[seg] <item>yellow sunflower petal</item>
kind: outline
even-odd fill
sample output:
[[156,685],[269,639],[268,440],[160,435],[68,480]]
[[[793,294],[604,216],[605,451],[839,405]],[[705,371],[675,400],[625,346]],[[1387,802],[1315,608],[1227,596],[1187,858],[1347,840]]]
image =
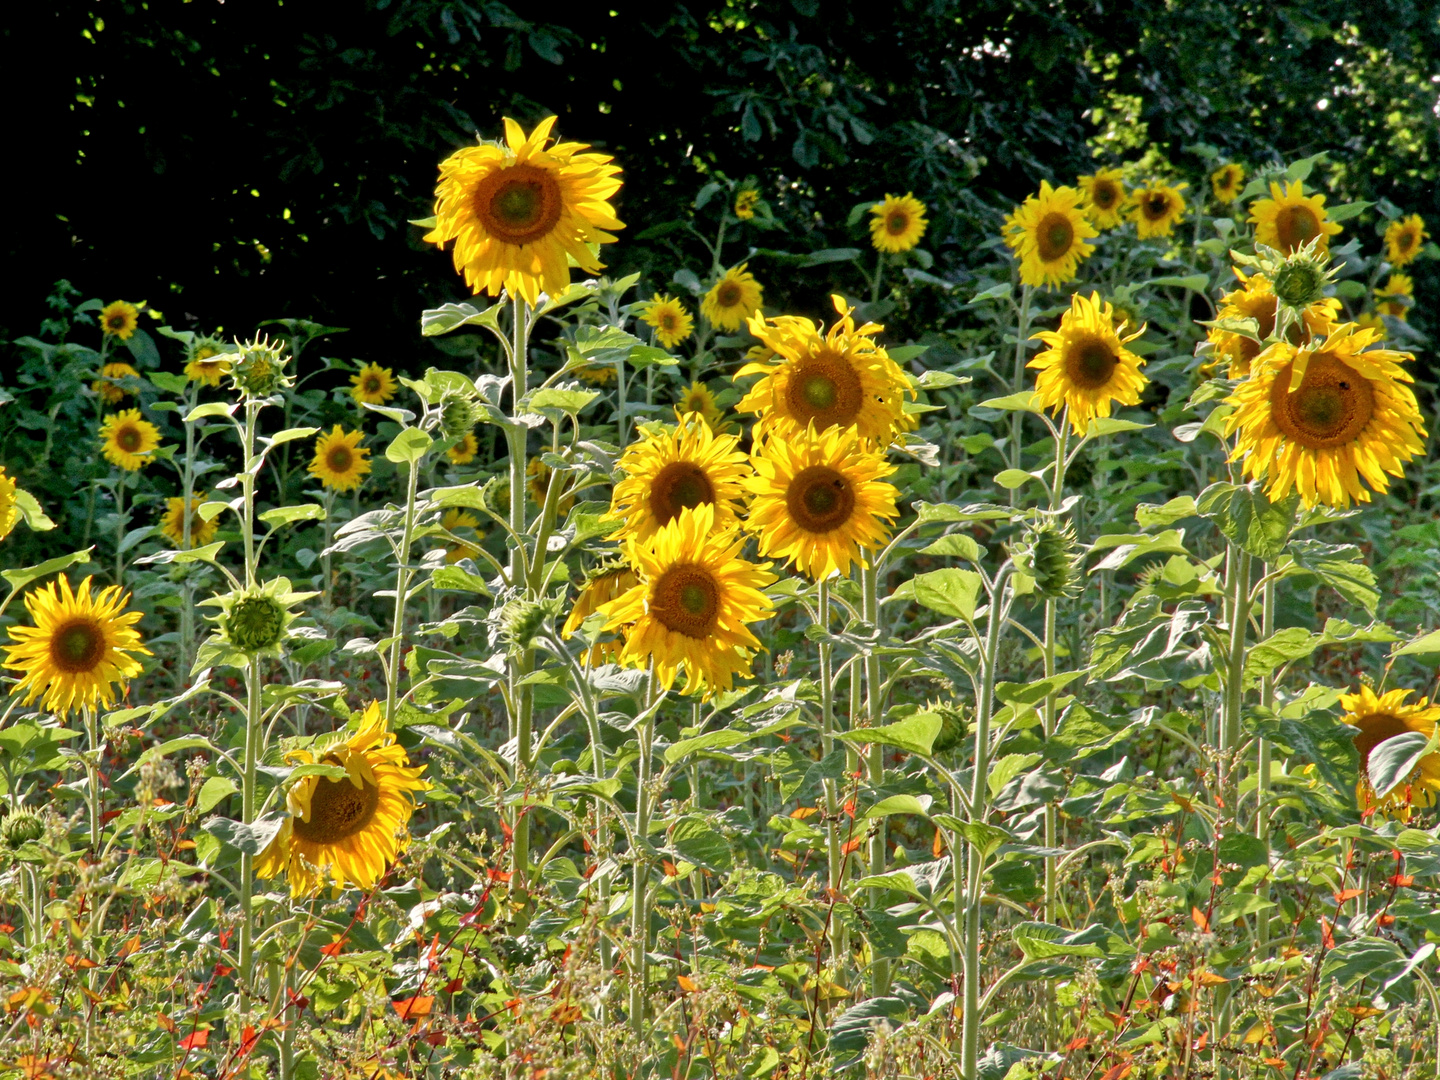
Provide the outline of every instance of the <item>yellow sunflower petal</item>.
[[357,489],[371,470],[371,464],[368,460],[369,449],[359,446],[363,431],[344,432],[337,423],[330,433],[323,434],[316,440],[314,457],[307,470],[318,479],[324,487],[343,492]]
[[1041,406],[1057,411],[1066,407],[1073,432],[1081,436],[1087,431],[1095,418],[1110,416],[1112,401],[1124,405],[1138,405],[1141,391],[1148,381],[1139,369],[1146,361],[1123,346],[1144,332],[1143,326],[1122,339],[1115,325],[1113,306],[1103,302],[1097,292],[1088,297],[1073,295],[1070,310],[1063,315],[1058,332],[1042,331],[1031,336],[1050,346],[1026,365],[1037,370],[1036,391]]

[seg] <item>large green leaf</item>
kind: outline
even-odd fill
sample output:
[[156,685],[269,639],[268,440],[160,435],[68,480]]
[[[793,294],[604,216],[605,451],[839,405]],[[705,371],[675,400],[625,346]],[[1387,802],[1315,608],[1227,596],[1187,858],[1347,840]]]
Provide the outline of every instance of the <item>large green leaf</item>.
[[1227,538],[1255,557],[1267,561],[1273,561],[1279,557],[1292,530],[1297,500],[1293,497],[1281,503],[1272,503],[1257,484],[1241,485],[1219,482],[1211,485],[1201,492],[1196,504],[1198,513],[1212,521]]

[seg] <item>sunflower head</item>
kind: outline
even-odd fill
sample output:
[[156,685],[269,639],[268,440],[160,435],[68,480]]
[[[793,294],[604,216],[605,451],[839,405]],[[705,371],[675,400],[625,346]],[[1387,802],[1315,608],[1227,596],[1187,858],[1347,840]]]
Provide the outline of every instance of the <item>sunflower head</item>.
[[192,492],[189,498],[189,530],[188,544],[186,537],[186,499],[182,497],[171,497],[166,500],[166,507],[161,516],[160,526],[161,532],[175,547],[202,547],[210,543],[219,529],[216,519],[207,520],[201,517],[198,511],[200,504],[205,501],[205,496]]
[[531,648],[544,626],[546,620],[558,614],[559,604],[554,598],[540,601],[513,599],[500,611],[500,636],[512,653],[519,654]]
[[1270,183],[1270,197],[1256,201],[1252,206],[1248,221],[1255,225],[1255,242],[1289,254],[1313,243],[1320,250],[1328,252],[1329,239],[1343,230],[1339,224],[1329,221],[1323,195],[1306,196],[1302,181],[1293,181],[1282,190],[1280,183]]
[[743,484],[751,469],[735,435],[716,435],[706,423],[692,414],[683,416],[675,428],[648,427],[643,438],[627,447],[617,466],[626,477],[614,487],[608,520],[619,524],[611,539],[643,541],[679,517],[683,511],[705,505],[712,507],[712,521],[718,529],[732,529],[738,522],[738,512],[745,496]]
[[469,398],[458,396],[450,396],[445,399],[441,407],[440,424],[443,434],[448,438],[460,438],[472,431],[482,416],[479,409]]
[[465,465],[474,460],[478,453],[478,441],[473,431],[465,433],[460,442],[446,451],[446,457],[453,465]]
[[1184,219],[1186,204],[1183,194],[1187,184],[1170,185],[1160,181],[1152,181],[1131,193],[1129,218],[1136,223],[1138,236],[1142,239],[1171,236],[1175,225]]
[[1092,223],[1102,229],[1115,228],[1123,222],[1122,213],[1128,199],[1128,193],[1124,186],[1122,169],[1099,169],[1094,175],[1079,176],[1077,183],[1082,196],[1082,209]]
[[1343,722],[1360,730],[1353,740],[1361,760],[1356,790],[1357,800],[1363,809],[1378,809],[1387,815],[1408,820],[1412,806],[1432,806],[1440,789],[1440,752],[1422,757],[1414,773],[1386,796],[1378,805],[1368,774],[1368,763],[1371,753],[1387,740],[1412,731],[1430,737],[1440,719],[1440,707],[1423,697],[1412,703],[1405,702],[1414,691],[1398,689],[1377,696],[1369,686],[1362,684],[1356,694],[1341,695],[1340,704],[1346,711]]
[[206,386],[219,387],[222,378],[231,372],[233,347],[213,337],[204,337],[194,340],[187,351],[187,361],[184,372],[188,379]]
[[570,373],[574,375],[583,382],[592,386],[605,387],[618,382],[618,374],[614,365],[607,363],[590,363],[572,369]]
[[745,322],[759,311],[763,301],[763,289],[743,263],[727,270],[711,287],[702,300],[701,312],[710,323],[721,330],[732,331],[739,330]]
[[23,693],[25,705],[41,697],[45,708],[62,716],[77,707],[110,707],[116,699],[116,686],[123,688],[142,670],[136,655],[151,655],[134,626],[142,613],[123,610],[130,596],[113,585],[91,595],[93,578],[87,577],[75,592],[63,576],[45,587],[26,593],[25,602],[35,626],[10,628],[13,645],[3,646],[9,656],[3,666],[24,673],[13,692]]
[[[666,349],[671,349],[691,336],[693,329],[693,319],[679,299],[657,293],[644,305],[641,320],[653,328],[656,340]],[[759,305],[759,286],[755,285],[755,306]]]
[[502,289],[536,307],[541,292],[558,297],[569,287],[571,263],[591,275],[603,268],[592,248],[617,239],[610,231],[623,228],[609,201],[620,189],[619,169],[609,156],[589,152],[586,144],[550,141],[556,118],[552,115],[527,135],[513,119],[504,119],[505,141],[459,149],[441,164],[436,196],[436,225],[423,239],[441,246],[452,241],[454,265],[474,291],[498,296]]
[[1074,294],[1070,310],[1063,315],[1058,332],[1042,331],[1031,336],[1050,346],[1026,365],[1037,370],[1036,390],[1041,406],[1057,411],[1066,407],[1072,431],[1083,436],[1097,417],[1110,417],[1112,402],[1134,406],[1148,381],[1139,369],[1146,361],[1124,346],[1145,332],[1142,326],[1123,338],[1115,325],[1113,308],[1094,293],[1090,297]]
[[122,380],[139,379],[139,373],[131,364],[120,362],[111,362],[102,366],[99,372],[99,378],[91,384],[91,389],[98,394],[107,405],[118,405],[126,397],[134,394],[135,390],[124,385]]
[[1375,289],[1376,310],[1383,315],[1389,315],[1401,320],[1407,320],[1414,293],[1412,277],[1402,273],[1391,273],[1382,287]]
[[924,711],[940,716],[941,728],[932,745],[932,753],[939,754],[957,748],[963,742],[967,728],[967,719],[964,711],[955,705],[931,699],[924,707]]
[[257,336],[249,342],[239,343],[238,351],[232,359],[230,374],[234,388],[246,398],[254,400],[268,397],[289,387],[293,380],[285,374],[284,368],[288,361],[282,342],[273,342],[267,337]]
[[447,564],[457,563],[467,558],[472,558],[479,554],[480,548],[474,543],[454,535],[463,529],[471,533],[478,533],[480,522],[472,513],[455,508],[445,510],[440,522],[441,528],[452,535],[452,540],[445,546],[445,560]]
[[760,191],[750,188],[744,188],[737,193],[734,204],[734,213],[737,218],[743,221],[747,221],[754,218],[757,206],[760,201]]
[[307,471],[318,479],[324,487],[341,492],[356,490],[372,469],[368,459],[369,449],[359,445],[364,435],[362,431],[344,432],[337,423],[330,433],[318,436],[315,446],[315,455]]
[[8,536],[19,519],[18,498],[20,490],[13,478],[7,475],[4,466],[0,466],[0,541]]
[[123,301],[114,301],[103,308],[100,315],[101,332],[108,336],[113,336],[122,341],[127,340],[135,333],[138,325],[139,306]]
[[676,417],[683,422],[687,416],[698,416],[714,434],[733,434],[738,430],[737,425],[730,421],[726,420],[715,395],[704,382],[696,381],[681,391],[680,399],[675,406]]
[[1082,197],[1079,191],[1067,186],[1052,189],[1047,181],[1042,181],[1039,193],[1031,196],[1007,218],[1003,236],[1020,260],[1020,275],[1022,282],[1033,287],[1061,285],[1076,278],[1079,263],[1093,254],[1094,246],[1086,242],[1099,234],[1081,209]]
[[159,429],[143,418],[137,408],[106,415],[100,430],[103,456],[113,464],[128,471],[136,471],[149,464],[160,441]]
[[1027,530],[1021,543],[1012,554],[1016,563],[1026,574],[1034,579],[1036,595],[1045,600],[1071,599],[1079,594],[1081,586],[1078,545],[1073,527],[1050,519],[1045,519],[1031,525]]
[[0,844],[12,850],[17,850],[26,844],[40,840],[45,834],[45,821],[39,814],[27,808],[21,807],[9,811],[0,822]]
[[1222,165],[1211,174],[1212,190],[1217,201],[1227,204],[1235,201],[1239,196],[1245,181],[1245,169],[1237,163],[1228,163]]
[[1272,288],[1280,302],[1297,311],[1305,308],[1323,299],[1326,286],[1330,283],[1334,271],[1327,268],[1328,256],[1316,256],[1316,240],[1286,257],[1274,272]]
[[1392,222],[1387,226],[1384,236],[1388,261],[1397,268],[1405,266],[1414,261],[1421,251],[1425,239],[1429,236],[1423,218],[1416,213]]
[[[562,639],[568,640],[580,630],[586,619],[606,604],[627,592],[640,583],[634,571],[624,561],[612,560],[603,563],[589,573],[561,630]],[[594,666],[614,660],[619,654],[627,628],[621,628],[616,639],[597,642],[582,655],[582,662]]]
[[227,594],[202,601],[202,605],[220,608],[220,614],[215,616],[218,640],[251,659],[260,655],[279,655],[291,624],[297,616],[290,606],[319,594],[312,592],[294,593],[287,578],[275,578],[261,585],[235,590]]
[[392,369],[383,367],[371,361],[360,368],[357,374],[351,376],[350,381],[352,385],[351,394],[356,403],[382,405],[394,398],[398,390],[398,384],[394,377]]
[[870,224],[872,244],[878,251],[896,253],[907,251],[916,247],[925,233],[928,226],[926,205],[908,192],[903,196],[886,195],[883,201],[871,207],[872,218]]

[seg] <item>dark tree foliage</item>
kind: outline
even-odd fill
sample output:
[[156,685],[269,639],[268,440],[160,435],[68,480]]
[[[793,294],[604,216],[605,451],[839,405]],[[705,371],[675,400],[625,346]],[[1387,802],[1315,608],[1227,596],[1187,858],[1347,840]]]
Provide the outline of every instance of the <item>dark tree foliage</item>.
[[[111,0],[16,8],[3,27],[13,190],[5,256],[19,279],[0,329],[8,336],[31,330],[51,282],[68,276],[88,294],[149,300],[174,324],[246,330],[260,318],[292,314],[357,329],[346,351],[403,365],[424,354],[414,328],[419,308],[457,295],[462,287],[408,219],[427,217],[437,162],[457,145],[497,132],[502,114],[530,123],[554,110],[565,134],[613,152],[627,170],[620,215],[636,224],[607,255],[615,271],[642,269],[659,285],[675,267],[674,235],[636,236],[689,213],[696,190],[716,172],[759,180],[785,226],[774,246],[802,250],[864,242],[845,222],[852,205],[887,191],[913,190],[933,206],[936,273],[963,280],[967,253],[996,226],[995,214],[1047,178],[1067,182],[1096,164],[1143,159],[1157,171],[1198,175],[1203,162],[1188,148],[1201,141],[1248,165],[1328,150],[1328,179],[1344,198],[1389,199],[1440,228],[1437,109],[1440,92],[1440,24],[1433,2],[1310,0],[1303,4],[1192,0],[1177,4],[1020,0],[786,0],[519,6],[556,22],[531,22],[503,3],[379,0],[341,6],[238,0]],[[770,287],[773,300],[814,303],[827,284],[820,268],[793,272]],[[1420,263],[1417,294],[1434,296],[1440,284],[1432,264]]]

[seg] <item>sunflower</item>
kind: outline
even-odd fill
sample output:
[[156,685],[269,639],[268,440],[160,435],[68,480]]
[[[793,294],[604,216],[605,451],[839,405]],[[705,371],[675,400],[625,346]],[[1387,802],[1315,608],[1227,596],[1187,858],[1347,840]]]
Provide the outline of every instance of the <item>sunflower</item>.
[[[638,585],[639,580],[633,570],[626,566],[601,567],[581,589],[561,631],[562,639],[568,640],[579,631],[585,620],[602,606]],[[582,656],[581,663],[594,666],[613,661],[619,656],[628,627],[621,627],[618,638],[593,644]]]
[[[1377,696],[1369,686],[1361,684],[1358,693],[1341,695],[1340,704],[1346,711],[1343,722],[1361,730],[1353,739],[1361,760],[1356,789],[1357,800],[1362,808],[1368,809],[1376,806],[1375,793],[1368,776],[1368,763],[1371,753],[1380,745],[1393,737],[1411,732],[1431,737],[1440,718],[1440,707],[1423,697],[1413,704],[1404,703],[1414,691],[1398,689]],[[1408,820],[1411,805],[1431,806],[1436,802],[1436,792],[1440,790],[1440,753],[1431,753],[1421,758],[1413,775],[1388,794],[1378,808]]]
[[103,334],[112,335],[123,341],[128,340],[137,329],[139,309],[136,305],[123,301],[115,301],[105,306],[101,311],[100,320]]
[[686,509],[708,504],[714,508],[711,518],[716,529],[729,530],[738,524],[737,514],[744,497],[744,483],[751,470],[747,456],[737,448],[737,435],[715,435],[704,421],[685,415],[674,430],[651,429],[644,438],[627,447],[617,466],[627,476],[614,487],[608,519],[620,524],[612,539],[647,541]]
[[1159,181],[1153,181],[1131,193],[1129,218],[1136,223],[1138,238],[1171,237],[1175,225],[1183,220],[1187,205],[1182,193],[1189,186],[1184,183],[1172,186]]
[[363,366],[358,373],[349,379],[352,385],[351,396],[357,403],[382,405],[394,398],[399,388],[391,368],[384,368],[372,362]]
[[1080,209],[1081,195],[1076,189],[1064,186],[1052,189],[1047,181],[1042,181],[1039,193],[1031,196],[1006,219],[1002,236],[1020,260],[1020,277],[1025,284],[1035,287],[1046,285],[1058,286],[1075,278],[1079,262],[1093,254],[1094,246],[1085,242],[1099,234]]
[[1255,225],[1255,242],[1290,254],[1319,237],[1318,250],[1328,251],[1329,237],[1342,231],[1341,225],[1327,221],[1324,195],[1305,196],[1303,182],[1296,181],[1287,185],[1283,192],[1279,183],[1270,183],[1271,197],[1253,203],[1248,221]]
[[746,269],[747,264],[743,263],[738,266],[729,269],[710,289],[701,300],[701,313],[717,328],[730,331],[739,330],[746,320],[759,311],[763,301],[763,288]]
[[[1264,274],[1256,273],[1247,276],[1235,268],[1235,273],[1242,287],[1226,294],[1222,298],[1217,320],[1246,318],[1256,320],[1258,341],[1239,333],[1212,326],[1207,339],[1213,344],[1216,358],[1228,361],[1228,379],[1242,379],[1249,376],[1252,362],[1266,347],[1264,340],[1274,334],[1278,301],[1271,282]],[[1341,304],[1333,298],[1324,298],[1307,306],[1302,313],[1305,330],[1310,337],[1325,337],[1333,327]]]
[[142,664],[131,653],[151,655],[134,626],[143,613],[123,610],[130,596],[115,585],[91,595],[93,577],[87,577],[75,593],[64,576],[26,595],[25,602],[35,626],[10,628],[9,634],[16,644],[4,646],[9,655],[3,666],[23,673],[13,692],[25,691],[24,705],[43,696],[43,708],[62,717],[73,708],[109,708],[117,698],[116,683],[123,693],[127,682],[142,671]]
[[1210,178],[1214,195],[1217,201],[1228,204],[1237,200],[1245,180],[1245,169],[1237,163],[1228,163],[1221,166],[1211,174]]
[[189,380],[212,387],[218,387],[222,379],[230,373],[231,361],[222,343],[214,339],[204,338],[196,342],[191,348],[184,371]]
[[1387,258],[1391,264],[1398,268],[1407,265],[1417,257],[1425,239],[1429,236],[1423,218],[1417,214],[1413,214],[1408,217],[1391,222],[1386,229],[1384,238],[1387,249]]
[[741,220],[750,220],[754,218],[756,207],[760,200],[760,192],[754,189],[747,188],[739,191],[736,196],[733,209],[736,217]]
[[[463,528],[479,534],[480,521],[471,513],[455,508],[445,510],[440,523],[441,527],[453,535]],[[457,563],[467,558],[474,558],[480,551],[479,546],[458,536],[445,544],[445,560],[447,564]]]
[[613,364],[595,363],[574,368],[570,373],[589,385],[604,387],[617,382],[618,377],[616,369]]
[[474,460],[478,453],[478,441],[473,431],[465,434],[460,442],[446,451],[446,456],[451,463],[457,465],[467,464]]
[[1325,339],[1300,348],[1279,341],[1257,358],[1254,372],[1226,400],[1236,408],[1226,421],[1226,435],[1239,434],[1230,461],[1243,459],[1245,474],[1267,482],[1266,493],[1275,502],[1297,489],[1307,509],[1320,503],[1345,508],[1353,501],[1368,502],[1371,494],[1359,483],[1362,478],[1376,491],[1388,491],[1388,475],[1401,476],[1403,463],[1423,452],[1424,427],[1413,392],[1403,384],[1414,380],[1399,364],[1410,355],[1383,349],[1364,350],[1376,340],[1376,332],[1345,323],[1335,327]]
[[739,557],[745,541],[737,529],[716,530],[714,505],[707,503],[686,509],[647,540],[630,545],[629,553],[641,582],[599,609],[607,616],[606,632],[630,626],[617,661],[624,666],[645,668],[653,664],[657,682],[668,690],[674,683],[680,666],[686,670],[685,694],[699,692],[706,697],[732,688],[735,676],[749,677],[751,657],[763,646],[746,625],[769,617],[773,609],[770,599],[760,590],[777,580],[765,564],[753,564]]
[[1081,175],[1077,181],[1082,197],[1082,209],[1092,223],[1102,229],[1111,229],[1123,223],[1122,212],[1129,195],[1122,182],[1123,172],[1119,169],[1098,169],[1094,175]]
[[138,408],[107,415],[102,423],[100,434],[103,444],[103,454],[107,460],[128,471],[136,471],[149,463],[160,441],[159,431],[154,425],[142,418]]
[[[551,480],[552,470],[538,457],[529,458],[526,471],[528,480],[527,488],[530,498],[538,505],[543,506]],[[563,491],[566,483],[562,482],[562,493],[557,502],[557,514],[562,518],[567,515],[574,504],[574,495]]]
[[15,480],[7,475],[4,466],[0,466],[0,541],[8,536],[17,523],[19,515],[17,506],[18,490]]
[[290,788],[285,798],[288,814],[276,836],[255,861],[255,873],[266,880],[285,870],[293,897],[314,894],[327,884],[371,889],[381,881],[386,871],[408,844],[408,823],[415,809],[414,794],[428,790],[431,785],[419,778],[424,766],[410,766],[408,756],[388,729],[378,703],[372,702],[359,719],[357,732],[327,749],[298,749],[286,755],[291,764],[323,764],[343,767],[347,774],[341,777],[305,776]]
[[1069,311],[1062,315],[1059,332],[1041,331],[1031,336],[1050,346],[1026,365],[1037,370],[1036,391],[1041,406],[1057,410],[1066,406],[1073,432],[1084,436],[1094,418],[1110,416],[1112,400],[1126,406],[1138,404],[1140,392],[1148,381],[1138,370],[1146,361],[1123,346],[1143,334],[1143,326],[1122,339],[1115,325],[1113,308],[1094,293],[1088,298],[1075,294]]
[[907,251],[916,247],[927,229],[926,205],[908,192],[903,198],[886,194],[883,201],[870,207],[871,216],[870,227],[872,244],[878,251],[896,253]]
[[1376,309],[1380,314],[1392,316],[1401,320],[1407,320],[1410,304],[1405,301],[1413,300],[1413,281],[1410,276],[1402,273],[1391,273],[1383,286],[1375,290]]
[[453,263],[474,291],[496,296],[504,289],[535,307],[541,291],[559,297],[570,285],[569,262],[588,273],[595,274],[603,267],[589,245],[614,242],[616,238],[607,230],[623,228],[608,200],[620,189],[619,169],[606,154],[584,153],[586,143],[557,143],[545,149],[556,116],[542,121],[528,136],[515,121],[505,118],[506,144],[490,143],[458,150],[442,163],[436,195],[436,225],[423,239],[441,245],[454,240]]
[[[169,497],[166,502],[166,510],[161,514],[160,531],[177,548],[185,546],[185,499],[181,497]],[[202,547],[212,542],[218,529],[217,519],[206,520],[199,515],[198,507],[206,499],[202,494],[192,493],[190,497],[190,547]]]
[[99,378],[91,384],[91,389],[98,394],[107,405],[117,405],[127,396],[133,395],[136,391],[117,385],[117,381],[128,378],[139,378],[139,373],[132,365],[122,362],[111,362],[103,365],[99,372]]
[[752,459],[756,475],[745,484],[753,496],[746,528],[757,535],[760,555],[787,560],[813,579],[820,580],[835,574],[847,577],[852,562],[865,566],[864,550],[875,550],[886,542],[897,512],[898,489],[880,479],[896,472],[880,452],[863,445],[854,431],[835,427],[818,435],[811,428],[801,440],[766,440],[757,445]]
[[697,381],[682,390],[679,401],[675,407],[677,418],[683,422],[686,416],[698,416],[714,434],[728,434],[738,430],[734,423],[726,420],[715,396],[704,382]]
[[371,470],[371,463],[367,460],[370,450],[359,445],[363,435],[362,431],[343,432],[340,425],[336,424],[330,433],[323,434],[316,440],[314,457],[307,471],[319,479],[324,487],[343,492],[357,489]]
[[[664,348],[671,349],[691,336],[693,329],[693,320],[679,299],[657,293],[644,307],[641,320],[655,329],[655,338]],[[760,287],[754,284],[755,294],[752,309],[760,305]],[[753,278],[743,273],[739,276],[753,283]],[[730,329],[739,327],[736,322]],[[717,290],[711,289],[713,295]]]
[[773,362],[748,362],[736,375],[764,375],[735,406],[739,412],[757,413],[756,437],[773,433],[781,438],[798,438],[813,423],[818,432],[834,426],[855,427],[862,438],[887,444],[902,421],[904,394],[915,396],[902,370],[872,338],[883,327],[869,322],[856,329],[852,310],[838,294],[831,299],[840,317],[823,336],[819,327],[807,318],[783,316],[767,321],[757,316],[750,320],[750,331],[774,352]]

